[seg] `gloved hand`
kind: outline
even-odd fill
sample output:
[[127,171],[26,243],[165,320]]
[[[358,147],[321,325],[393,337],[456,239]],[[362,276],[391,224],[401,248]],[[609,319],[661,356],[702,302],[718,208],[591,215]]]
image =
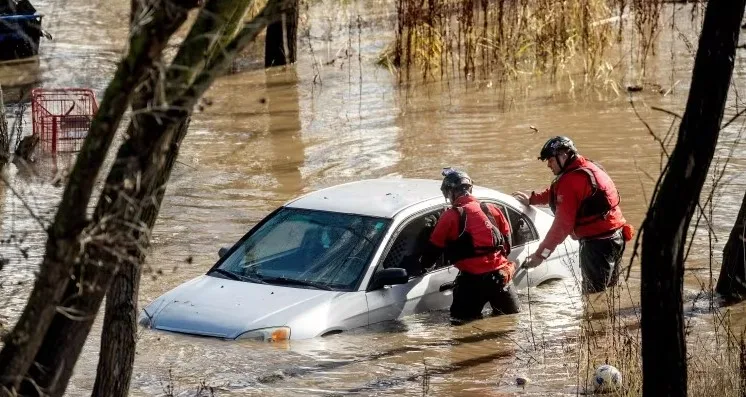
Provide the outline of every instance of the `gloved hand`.
[[515,272],[515,264],[512,262],[508,262],[509,264],[505,267],[502,268],[498,270],[499,274],[503,277],[504,284],[507,285],[512,279]]
[[430,214],[432,215],[429,215],[424,218],[425,226],[426,229],[430,229],[431,232],[437,223],[438,219],[438,217],[434,214]]
[[528,268],[534,268],[540,265],[544,260],[543,256],[542,258],[538,253],[534,253],[529,256],[526,259],[521,266],[521,267]]
[[424,227],[419,233],[416,240],[419,247],[423,247],[428,242],[438,220],[437,215],[432,214],[425,217],[424,222]]
[[623,239],[627,242],[631,241],[634,236],[635,230],[634,232],[634,227],[630,224],[626,222],[622,229],[622,231]]

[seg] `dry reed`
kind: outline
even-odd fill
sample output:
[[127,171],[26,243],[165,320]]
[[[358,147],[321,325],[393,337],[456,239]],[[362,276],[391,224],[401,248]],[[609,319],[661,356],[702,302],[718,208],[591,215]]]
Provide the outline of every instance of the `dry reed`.
[[608,50],[613,43],[615,27],[620,42],[626,15],[630,13],[634,16],[640,58],[644,59],[655,50],[653,44],[659,30],[660,2],[647,0],[524,0],[396,0],[397,23],[395,41],[380,55],[379,63],[399,73],[400,82],[409,80],[418,72],[425,80],[456,76],[469,79],[486,78],[502,81],[524,75],[542,75],[555,76],[560,72],[582,72],[587,80],[603,81],[612,68],[605,60]]

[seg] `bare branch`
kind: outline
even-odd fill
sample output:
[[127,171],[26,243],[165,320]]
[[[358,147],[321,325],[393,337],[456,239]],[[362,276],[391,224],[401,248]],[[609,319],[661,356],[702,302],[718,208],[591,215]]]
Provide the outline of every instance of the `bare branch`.
[[650,106],[651,110],[654,110],[662,112],[673,116],[678,119],[679,119],[683,118],[678,114],[672,111],[667,110],[656,106]]

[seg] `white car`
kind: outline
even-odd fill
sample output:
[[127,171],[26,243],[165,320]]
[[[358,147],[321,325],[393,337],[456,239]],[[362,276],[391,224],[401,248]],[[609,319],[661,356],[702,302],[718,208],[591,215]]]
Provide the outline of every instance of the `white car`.
[[[229,339],[254,339],[270,341],[325,336],[421,312],[448,308],[452,301],[452,287],[458,270],[441,258],[433,269],[412,277],[406,272],[421,273],[412,270],[428,234],[426,217],[440,214],[448,207],[440,191],[440,181],[415,179],[375,179],[339,185],[310,193],[287,203],[267,216],[229,249],[221,249],[221,257],[208,272],[171,290],[147,306],[140,315],[140,324],[161,330]],[[551,225],[553,216],[534,207],[525,207],[512,197],[494,190],[474,186],[473,195],[482,201],[498,205],[510,222],[512,250],[508,257],[519,264],[534,250]],[[549,259],[528,273],[524,268],[518,271],[514,279],[518,289],[556,279],[578,275],[577,242],[568,238]]]

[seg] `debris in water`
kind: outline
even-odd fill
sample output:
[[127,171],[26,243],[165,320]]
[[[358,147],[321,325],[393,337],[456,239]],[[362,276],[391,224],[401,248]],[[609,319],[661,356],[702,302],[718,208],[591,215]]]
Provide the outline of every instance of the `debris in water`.
[[595,388],[594,392],[599,393],[605,393],[617,391],[622,387],[622,376],[619,370],[611,365],[605,364],[599,366],[596,370],[592,381],[594,382]]
[[643,90],[643,86],[641,85],[637,84],[635,85],[630,85],[626,87],[627,91],[630,92],[639,92]]
[[519,377],[516,377],[516,385],[525,387],[529,382],[530,384],[530,379],[526,377],[521,376],[517,376]]
[[29,162],[33,162],[32,156],[35,150],[38,145],[40,140],[39,135],[34,134],[23,137],[15,151],[15,156]]
[[278,370],[274,372],[274,373],[259,377],[257,380],[260,383],[271,383],[285,379],[285,374],[280,370]]

